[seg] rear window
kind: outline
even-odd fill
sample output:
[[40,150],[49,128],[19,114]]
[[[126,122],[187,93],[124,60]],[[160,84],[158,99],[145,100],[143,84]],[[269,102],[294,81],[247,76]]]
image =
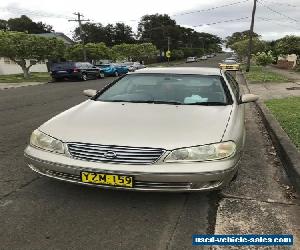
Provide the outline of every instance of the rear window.
[[55,71],[56,70],[60,70],[73,69],[75,67],[75,63],[73,62],[64,62],[62,63],[54,63],[51,68],[51,69]]

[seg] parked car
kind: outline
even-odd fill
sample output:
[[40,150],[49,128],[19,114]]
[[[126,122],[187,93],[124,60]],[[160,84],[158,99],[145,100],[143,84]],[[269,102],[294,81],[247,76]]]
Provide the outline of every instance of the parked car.
[[223,60],[220,64],[219,62],[219,68],[223,70],[227,70],[236,71],[240,70],[240,64],[236,61],[232,59],[227,59]]
[[126,66],[122,66],[118,64],[110,63],[112,64],[105,64],[95,65],[98,67],[102,69],[104,73],[105,76],[117,76],[128,73],[128,68]]
[[189,57],[186,59],[186,63],[197,62],[197,57]]
[[143,69],[147,67],[145,65],[140,63],[141,62],[135,62],[134,61],[133,66],[136,70],[141,69]]
[[188,67],[171,68],[152,68],[142,69],[120,78],[101,90],[85,90],[84,94],[92,98],[56,116],[34,130],[25,151],[26,162],[32,170],[43,175],[68,182],[107,188],[150,191],[194,191],[220,189],[227,185],[236,174],[244,147],[245,133],[244,103],[255,101],[258,97],[252,94],[241,95],[238,84],[228,72],[213,68]]
[[207,57],[208,58],[210,58],[215,57],[211,54],[208,54]]
[[207,56],[203,55],[205,56],[202,56],[198,59],[201,60],[207,60]]
[[126,66],[128,68],[129,72],[134,72],[136,69],[135,65],[134,67],[134,62],[125,62],[121,63],[122,66]]
[[87,62],[63,62],[59,63],[54,63],[51,67],[51,71],[50,73],[54,81],[58,81],[64,79],[76,79],[85,81],[89,79],[94,79],[103,76],[103,71],[98,68]]

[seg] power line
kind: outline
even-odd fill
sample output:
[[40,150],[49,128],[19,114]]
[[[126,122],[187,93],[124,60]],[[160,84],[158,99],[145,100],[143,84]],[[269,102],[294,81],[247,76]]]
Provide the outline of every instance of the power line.
[[296,8],[300,6],[293,5],[288,3],[284,3],[280,2],[272,1],[267,0],[268,3],[274,3],[278,5],[282,5],[291,7]]
[[[186,12],[170,15],[172,17],[181,16],[191,14],[202,12],[212,11],[216,9],[227,7],[244,3],[251,1],[249,0],[243,0],[245,1],[240,1],[231,3],[229,4],[217,6],[205,9],[203,9],[192,11]],[[128,22],[136,22],[140,20],[141,19],[131,19],[133,20],[128,20]],[[120,22],[122,22],[121,20]]]
[[213,25],[221,23],[226,23],[231,22],[238,21],[250,18],[248,17],[240,17],[242,18],[232,19],[219,21],[210,23],[195,25],[191,27],[195,27],[208,26]]
[[292,28],[291,29],[299,30],[300,32],[300,29],[299,29],[295,27],[293,27],[287,23],[293,23],[291,22],[284,22],[283,24],[283,22],[279,20],[266,18],[262,17],[256,17],[259,19],[263,21],[271,22],[275,22],[275,24],[280,26]]
[[245,1],[241,1],[228,4],[214,7],[211,8],[198,10],[187,12],[171,15],[172,16],[179,16],[191,14],[202,12],[211,11],[217,9],[231,6],[244,3],[247,2],[249,2],[249,0],[243,0]]
[[261,1],[258,1],[259,4],[264,7],[273,12],[282,16],[291,20],[295,22],[299,22],[299,21],[284,14],[273,9],[268,6],[264,5]]

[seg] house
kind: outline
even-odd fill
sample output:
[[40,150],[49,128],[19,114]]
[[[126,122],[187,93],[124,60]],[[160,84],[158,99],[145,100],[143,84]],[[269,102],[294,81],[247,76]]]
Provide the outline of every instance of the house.
[[297,59],[298,59],[296,54],[292,54],[284,56],[280,56],[278,57],[277,66],[278,68],[289,69],[295,68],[297,64]]
[[[20,66],[18,65],[13,61],[8,58],[4,57],[0,57],[0,75],[18,74],[23,73],[23,72]],[[34,65],[30,68],[30,72],[48,72],[46,61],[41,61]],[[29,65],[30,61],[31,60],[26,60],[27,65]]]
[[[23,72],[20,66],[18,65],[13,61],[8,58],[0,56],[0,75],[16,74],[23,73]],[[63,33],[57,32],[53,32],[55,33],[47,33],[37,34],[35,35],[42,36],[48,38],[56,38],[62,40],[65,44],[66,46],[70,46],[75,42]],[[49,70],[49,64],[47,67],[48,61],[46,60],[44,61],[39,62],[35,65],[34,65],[30,68],[30,72],[48,72]],[[30,60],[27,60],[27,65],[29,65]]]
[[51,33],[46,33],[36,34],[36,35],[48,38],[56,38],[63,41],[64,42],[66,46],[70,46],[74,44],[74,41],[63,33],[59,32],[55,32]]

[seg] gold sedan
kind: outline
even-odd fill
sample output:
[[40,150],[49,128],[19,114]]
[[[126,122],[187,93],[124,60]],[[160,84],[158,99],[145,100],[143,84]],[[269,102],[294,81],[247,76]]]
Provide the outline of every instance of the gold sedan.
[[236,71],[240,70],[240,64],[235,61],[235,60],[230,59],[226,59],[221,62],[223,63],[219,63],[219,67],[221,70],[225,70]]

